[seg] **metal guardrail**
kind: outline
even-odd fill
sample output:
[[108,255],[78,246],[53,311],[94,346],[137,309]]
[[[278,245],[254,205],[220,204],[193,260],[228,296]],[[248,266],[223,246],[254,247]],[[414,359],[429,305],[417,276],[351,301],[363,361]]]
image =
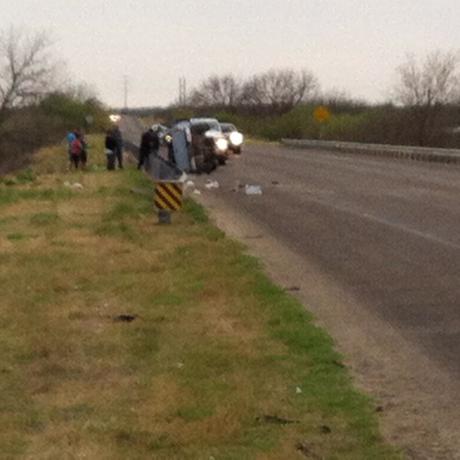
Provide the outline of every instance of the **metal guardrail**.
[[406,159],[421,161],[438,162],[445,163],[460,164],[460,149],[448,149],[420,147],[378,144],[370,144],[349,142],[311,140],[287,139],[282,139],[281,143],[289,147],[305,149],[318,149],[332,151],[338,151],[347,153],[360,154]]

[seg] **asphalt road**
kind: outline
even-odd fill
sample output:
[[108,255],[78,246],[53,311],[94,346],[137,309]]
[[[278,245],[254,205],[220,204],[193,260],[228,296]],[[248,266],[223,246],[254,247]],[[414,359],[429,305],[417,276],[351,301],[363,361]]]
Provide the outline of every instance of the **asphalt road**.
[[[216,193],[230,205],[249,215],[293,250],[331,275],[345,289],[360,299],[361,303],[425,348],[426,353],[443,365],[460,381],[460,167],[354,156],[264,146],[247,148],[241,159],[236,159],[214,176],[222,186]],[[262,186],[263,196],[246,196],[241,186],[245,184],[256,184]]]
[[[255,145],[246,148],[242,156],[234,159],[209,177],[219,182],[221,188],[208,190],[204,186],[207,178],[200,177],[197,181],[202,191],[201,201],[216,215],[224,209],[231,228],[238,221],[251,221],[253,230],[235,233],[250,246],[259,244],[257,255],[265,255],[276,244],[282,249],[272,259],[276,279],[279,272],[291,273],[302,288],[301,299],[333,336],[359,375],[360,383],[386,407],[388,437],[407,448],[410,458],[460,458],[460,420],[458,408],[460,389],[460,167],[456,166],[400,160],[373,158],[361,155],[328,153],[323,151],[295,150],[272,145]],[[246,184],[261,185],[263,195],[247,196],[243,188]],[[289,252],[284,266],[275,261],[284,257]],[[317,273],[325,274],[326,282],[321,283]],[[266,246],[257,241],[268,237]]]

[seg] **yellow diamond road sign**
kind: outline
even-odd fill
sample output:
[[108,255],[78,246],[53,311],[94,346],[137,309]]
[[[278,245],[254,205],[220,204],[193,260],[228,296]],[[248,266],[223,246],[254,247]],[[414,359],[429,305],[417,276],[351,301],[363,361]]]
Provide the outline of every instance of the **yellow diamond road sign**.
[[316,121],[320,123],[323,123],[328,121],[331,115],[331,114],[327,107],[322,106],[318,106],[315,110],[313,114]]

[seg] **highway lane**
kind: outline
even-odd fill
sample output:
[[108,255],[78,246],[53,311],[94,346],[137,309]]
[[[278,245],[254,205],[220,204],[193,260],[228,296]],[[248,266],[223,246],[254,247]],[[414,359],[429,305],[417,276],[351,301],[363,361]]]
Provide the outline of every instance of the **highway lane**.
[[[288,246],[334,277],[343,287],[361,300],[364,305],[426,348],[426,352],[460,377],[460,261],[460,168],[450,166],[314,152],[284,149],[276,147],[253,147],[215,176],[223,186],[217,194],[229,205],[247,213]],[[260,184],[264,192],[263,196],[247,197],[239,184]]]
[[[262,258],[276,245],[281,248],[274,259],[272,274],[289,271],[302,287],[301,300],[329,330],[360,375],[360,383],[387,405],[391,426],[386,430],[391,440],[410,446],[415,458],[460,458],[460,418],[458,409],[460,390],[460,187],[460,167],[449,165],[290,149],[276,146],[258,145],[247,147],[241,158],[234,158],[210,177],[220,183],[220,189],[207,191],[203,186],[208,178],[201,176],[197,181],[202,191],[201,201],[217,216],[227,214],[228,229],[234,227],[238,221],[251,223],[253,230],[234,233],[251,247],[258,244]],[[262,186],[263,196],[246,196],[243,187],[246,183]],[[277,265],[276,259],[282,259],[289,251],[290,263]],[[441,442],[448,453],[440,454],[436,447]],[[267,238],[267,244],[257,243],[259,239]],[[407,433],[401,441],[400,431]]]

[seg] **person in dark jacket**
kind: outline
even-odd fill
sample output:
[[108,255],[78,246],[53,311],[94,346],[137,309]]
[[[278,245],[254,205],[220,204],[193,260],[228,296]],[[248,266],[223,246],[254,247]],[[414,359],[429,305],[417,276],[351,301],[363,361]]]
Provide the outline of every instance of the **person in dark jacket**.
[[114,135],[113,130],[108,130],[106,134],[105,143],[106,154],[107,160],[107,170],[111,170],[115,169],[115,160],[117,144],[117,141]]
[[143,134],[141,139],[141,143],[139,153],[138,170],[145,164],[145,168],[148,169],[149,167],[149,155],[153,153],[154,154],[158,154],[159,146],[159,138],[157,133],[151,128]]
[[115,152],[117,163],[118,161],[118,167],[119,169],[123,169],[123,139],[121,131],[118,125],[114,127],[113,131],[113,135],[117,143]]

